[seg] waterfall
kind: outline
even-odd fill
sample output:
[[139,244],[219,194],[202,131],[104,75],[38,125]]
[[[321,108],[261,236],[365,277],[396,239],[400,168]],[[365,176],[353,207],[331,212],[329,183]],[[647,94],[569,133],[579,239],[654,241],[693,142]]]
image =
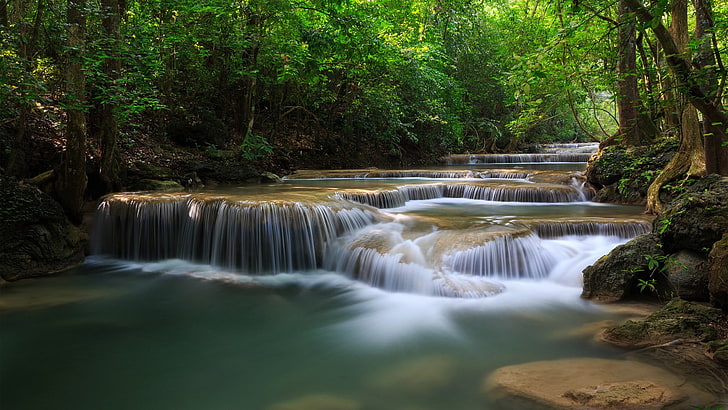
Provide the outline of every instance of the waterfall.
[[461,183],[451,184],[429,184],[400,186],[395,189],[358,191],[352,190],[338,191],[333,195],[333,199],[351,201],[372,206],[381,209],[403,207],[409,200],[424,200],[442,198],[456,198],[480,200],[503,202],[547,203],[586,202],[589,194],[575,178],[569,185],[547,184],[532,184],[516,186],[496,186]]
[[468,154],[452,155],[446,158],[447,165],[470,164],[503,164],[546,163],[567,162],[584,163],[588,161],[593,154],[589,152],[583,153],[554,153],[532,154]]
[[517,279],[521,278],[540,279],[547,277],[551,269],[559,260],[558,256],[545,247],[542,241],[535,235],[531,234],[523,237],[514,237],[510,235],[503,235],[476,247],[462,251],[458,251],[443,257],[443,264],[446,269],[461,273],[473,275],[494,277],[502,279]]
[[611,222],[598,222],[584,221],[580,222],[566,221],[559,221],[557,222],[545,222],[537,223],[534,228],[538,236],[545,239],[557,238],[567,236],[582,236],[591,235],[614,236],[625,239],[632,238],[651,231],[652,227],[650,223],[646,221],[629,221],[623,222],[617,221]]
[[325,244],[339,235],[359,229],[378,220],[378,216],[370,210],[338,204],[316,204],[310,203],[234,201],[221,198],[198,197],[189,195],[169,196],[136,195],[132,196],[118,195],[106,198],[97,209],[93,239],[94,253],[110,255],[119,258],[144,261],[178,258],[251,273],[281,272],[319,268]]
[[579,189],[572,186],[552,185],[510,186],[488,186],[461,184],[453,184],[445,186],[444,196],[450,198],[460,198],[493,201],[507,202],[550,203],[573,202],[581,202],[585,200],[583,192]]

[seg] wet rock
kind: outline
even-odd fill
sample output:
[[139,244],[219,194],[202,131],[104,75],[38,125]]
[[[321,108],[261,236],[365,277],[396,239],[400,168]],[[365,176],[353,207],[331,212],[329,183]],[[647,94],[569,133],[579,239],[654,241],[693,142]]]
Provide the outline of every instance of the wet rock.
[[719,240],[728,229],[728,178],[712,175],[698,181],[666,207],[659,217],[654,222],[654,232],[660,233],[660,238],[667,252],[673,252],[685,249],[696,251],[707,255],[714,243]]
[[724,234],[722,239],[714,244],[709,255],[708,272],[709,279],[708,288],[710,296],[711,305],[724,309],[728,309],[728,234]]
[[46,275],[65,270],[83,262],[86,236],[66,218],[60,206],[47,195],[33,186],[20,184],[6,177],[0,175],[0,235],[3,239],[0,243],[0,277],[7,282],[29,277]]
[[267,407],[267,410],[358,410],[363,407],[355,401],[349,399],[323,394],[317,394],[302,397],[279,403],[277,403]]
[[542,361],[504,367],[496,370],[487,378],[483,386],[485,393],[502,409],[567,409],[578,408],[601,409],[661,409],[684,402],[688,399],[688,394],[682,389],[683,379],[657,367],[633,361],[589,358],[578,358],[550,361]]
[[653,234],[645,234],[617,247],[607,255],[603,256],[592,265],[583,270],[584,285],[582,294],[582,298],[603,302],[611,302],[621,300],[635,292],[640,273],[647,270],[647,261],[644,255],[664,255],[659,243],[659,238]]
[[144,179],[137,182],[131,189],[137,191],[155,191],[172,192],[183,191],[184,187],[180,184],[175,181],[167,180],[162,180]]
[[687,250],[683,250],[672,256],[666,264],[663,273],[667,277],[671,291],[675,296],[685,300],[706,302],[709,300],[707,259],[703,254],[693,251]]
[[260,174],[261,180],[261,182],[266,183],[280,183],[284,181],[277,175],[271,172],[267,172],[263,172]]

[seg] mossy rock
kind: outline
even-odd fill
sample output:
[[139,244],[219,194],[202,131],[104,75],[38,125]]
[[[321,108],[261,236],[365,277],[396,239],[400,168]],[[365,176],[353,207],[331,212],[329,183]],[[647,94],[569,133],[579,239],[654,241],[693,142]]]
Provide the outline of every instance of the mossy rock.
[[607,255],[603,256],[592,265],[583,270],[583,287],[582,298],[603,302],[612,302],[622,300],[638,291],[637,287],[638,281],[647,271],[647,260],[644,255],[664,255],[659,243],[659,238],[653,234],[645,234],[639,236],[623,245],[618,246]]
[[668,163],[676,151],[677,147],[677,142],[669,139],[653,145],[636,147],[625,147],[620,145],[610,146],[600,150],[598,154],[590,159],[586,172],[587,181],[599,190],[594,200],[600,202],[645,203],[647,189],[650,183]]
[[698,181],[690,187],[667,206],[654,222],[654,232],[658,232],[667,252],[674,252],[685,249],[696,251],[707,255],[714,243],[721,239],[722,235],[728,231],[728,178],[712,175]]
[[164,180],[160,180],[144,179],[139,181],[134,185],[133,190],[142,191],[157,191],[172,192],[183,191],[184,187],[176,181]]
[[607,330],[603,336],[604,340],[616,345],[627,348],[638,348],[666,343],[679,339],[690,341],[707,342],[716,340],[725,336],[726,328],[726,316],[722,310],[694,302],[690,302],[679,299],[673,299],[664,308],[651,314],[643,320],[636,321],[630,320],[614,328]]

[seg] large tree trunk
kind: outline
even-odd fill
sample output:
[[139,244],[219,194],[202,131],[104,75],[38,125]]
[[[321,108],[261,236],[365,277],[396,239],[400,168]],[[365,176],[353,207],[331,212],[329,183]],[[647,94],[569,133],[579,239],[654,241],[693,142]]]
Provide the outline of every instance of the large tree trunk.
[[[714,26],[711,0],[693,0],[696,13],[696,21],[695,36],[699,44],[697,53],[692,62],[703,71],[702,89],[706,96],[714,101],[720,101],[721,95],[718,79],[716,53],[713,46],[714,34],[713,35]],[[720,128],[705,120],[703,128],[706,169],[708,174],[717,173],[723,175],[728,175],[728,148],[723,146],[724,141],[719,138]]]
[[56,183],[56,196],[71,220],[76,223],[81,223],[83,201],[87,180],[85,165],[86,135],[86,122],[84,106],[85,102],[85,76],[83,72],[82,52],[85,39],[86,16],[85,12],[86,5],[83,0],[74,1],[69,0],[67,14],[67,39],[68,53],[66,57],[65,71],[67,104],[66,147]]
[[[701,87],[698,74],[693,70],[689,61],[682,53],[672,35],[664,26],[639,0],[624,0],[642,23],[650,24],[655,35],[659,41],[678,87],[692,105],[702,113],[704,122],[715,125],[715,134],[720,141],[726,141],[726,127],[728,123],[728,119],[720,102],[708,96]],[[678,171],[687,165],[688,170],[692,167],[693,155],[687,155],[689,148],[683,149],[682,144],[680,150],[671,163],[675,162],[674,166],[668,165],[660,176],[655,179],[648,190],[647,205],[647,211],[651,213],[659,212],[662,206],[659,200],[659,190],[665,183],[679,175]]]
[[[120,189],[120,174],[121,170],[118,143],[119,130],[115,114],[118,105],[110,101],[104,101],[101,107],[100,148],[101,146],[100,177],[107,193]],[[106,87],[113,88],[120,77],[121,69],[121,61],[119,55],[119,48],[121,44],[120,22],[123,10],[120,0],[101,0],[103,14],[102,23],[108,46],[107,55],[102,68],[107,80]]]

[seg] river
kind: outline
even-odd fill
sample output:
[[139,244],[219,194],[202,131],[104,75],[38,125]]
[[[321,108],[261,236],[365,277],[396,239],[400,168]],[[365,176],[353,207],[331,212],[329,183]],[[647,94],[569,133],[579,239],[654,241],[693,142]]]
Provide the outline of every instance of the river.
[[[615,358],[619,351],[593,341],[592,323],[620,318],[581,297],[581,270],[618,245],[650,228],[640,207],[591,203],[582,183],[583,162],[563,162],[549,155],[489,163],[483,157],[457,158],[448,165],[419,170],[301,171],[280,184],[226,187],[182,193],[127,193],[112,195],[99,204],[91,239],[93,253],[83,265],[60,275],[15,283],[3,289],[0,305],[0,404],[7,409],[492,409],[482,384],[490,372],[502,366],[538,360],[578,357]],[[583,161],[582,156],[564,158]]]

